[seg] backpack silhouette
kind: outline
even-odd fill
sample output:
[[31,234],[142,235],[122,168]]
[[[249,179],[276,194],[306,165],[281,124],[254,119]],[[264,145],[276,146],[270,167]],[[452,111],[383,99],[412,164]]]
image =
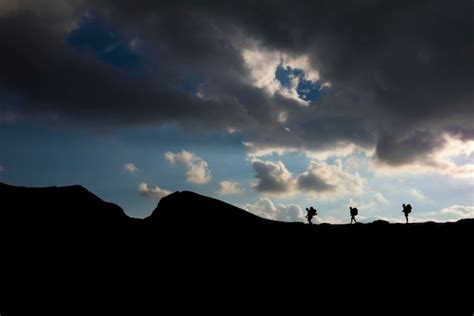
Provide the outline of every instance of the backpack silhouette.
[[405,205],[404,203],[403,206],[403,212],[407,214],[411,213],[412,209],[412,206],[409,204]]
[[356,208],[351,208],[351,213],[350,211],[351,215],[352,216],[357,216],[358,214],[358,209]]

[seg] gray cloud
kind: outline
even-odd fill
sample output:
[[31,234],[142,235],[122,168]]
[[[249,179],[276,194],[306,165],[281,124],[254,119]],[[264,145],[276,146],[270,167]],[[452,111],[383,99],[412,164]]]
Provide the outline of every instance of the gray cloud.
[[355,194],[362,193],[365,186],[364,179],[358,174],[351,174],[343,167],[342,163],[339,159],[333,164],[328,164],[324,162],[315,161],[311,161],[306,171],[296,176],[291,173],[281,161],[273,162],[254,159],[252,165],[257,181],[253,188],[255,190],[262,193],[277,194],[292,194],[300,190],[310,193],[316,194],[320,197],[329,197],[337,194],[341,195],[350,193]]
[[244,115],[238,104],[223,104],[214,100],[197,98],[190,93],[174,85],[170,78],[146,72],[139,74],[130,74],[95,59],[91,54],[73,49],[66,43],[67,33],[64,29],[66,22],[58,26],[33,11],[20,11],[0,17],[0,40],[4,45],[1,52],[0,65],[2,69],[0,76],[0,93],[4,102],[12,103],[21,114],[52,117],[61,120],[77,121],[82,124],[99,125],[159,124],[172,121],[185,122],[189,121],[214,128],[223,128],[229,124],[220,120],[210,120],[212,114],[222,118],[229,115],[229,121],[237,120]]
[[[365,148],[376,148],[376,158],[389,165],[398,166],[423,160],[443,146],[438,136],[445,132],[460,135],[461,139],[472,139],[474,88],[473,43],[474,13],[472,1],[462,0],[450,5],[443,1],[366,1],[354,3],[334,1],[319,1],[303,5],[288,1],[231,2],[209,1],[204,5],[195,1],[83,1],[51,1],[41,8],[30,1],[20,7],[9,0],[0,6],[0,41],[3,45],[0,54],[0,108],[15,112],[15,116],[26,116],[55,118],[58,123],[71,122],[93,126],[152,125],[174,122],[203,131],[221,131],[231,128],[239,131],[245,139],[259,146],[274,146],[323,150],[338,142],[353,143]],[[293,57],[306,56],[325,82],[331,82],[332,88],[326,89],[319,103],[305,107],[279,93],[271,95],[252,85],[240,51],[255,40],[263,50],[280,52]],[[136,53],[148,64],[142,73],[132,74],[104,63],[89,53],[74,49],[67,44],[68,30],[87,12],[92,12],[105,21],[127,40],[139,43]],[[195,78],[199,97],[190,89],[183,89],[183,82]],[[286,112],[287,121],[280,122],[281,112]]]
[[445,143],[445,139],[439,135],[435,135],[431,132],[417,130],[412,133],[402,138],[397,138],[393,135],[380,137],[378,140],[376,150],[376,157],[380,160],[388,164],[398,166],[396,165],[401,165],[418,160],[426,160],[428,155],[438,149],[442,148]]
[[310,191],[323,192],[332,191],[334,190],[334,186],[328,183],[323,179],[316,173],[310,172],[305,172],[305,173],[299,176],[297,180],[299,188]]
[[252,167],[254,171],[257,182],[253,187],[256,191],[268,193],[286,193],[291,192],[294,188],[294,180],[292,175],[287,169],[283,163],[279,161],[278,162],[264,161],[256,159],[252,163]]
[[335,164],[328,164],[323,162],[313,161],[310,162],[308,169],[297,178],[298,188],[304,191],[316,193],[320,195],[342,194],[346,194],[350,193],[354,194],[358,194],[362,192],[365,186],[363,178],[356,174],[352,174],[347,171],[340,160],[337,160]]

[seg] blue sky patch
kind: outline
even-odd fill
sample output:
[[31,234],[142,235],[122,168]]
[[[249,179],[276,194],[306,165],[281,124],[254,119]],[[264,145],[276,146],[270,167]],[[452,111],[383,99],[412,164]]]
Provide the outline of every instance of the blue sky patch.
[[112,30],[97,18],[92,17],[84,21],[79,28],[71,32],[69,36],[68,41],[73,48],[91,51],[101,61],[119,68],[130,71],[135,71],[140,69],[142,65],[140,59],[130,48],[126,40],[117,33]]
[[296,90],[300,99],[311,102],[317,102],[320,98],[322,94],[322,91],[320,83],[304,79],[305,75],[304,70],[296,68],[292,68],[288,66],[284,67],[281,63],[277,68],[275,72],[275,76],[282,86],[286,88],[291,88],[291,79],[297,77],[299,78],[299,82],[296,88]]

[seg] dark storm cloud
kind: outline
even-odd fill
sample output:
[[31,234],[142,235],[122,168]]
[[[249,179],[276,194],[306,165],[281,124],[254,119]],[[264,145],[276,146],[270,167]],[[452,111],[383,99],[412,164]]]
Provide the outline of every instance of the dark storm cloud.
[[205,117],[218,116],[229,116],[229,121],[241,119],[244,114],[239,104],[230,101],[224,109],[221,103],[210,99],[205,100],[194,97],[191,93],[170,84],[172,78],[161,77],[145,73],[137,75],[127,73],[97,60],[92,54],[75,50],[67,44],[64,32],[57,28],[52,28],[45,18],[33,12],[24,11],[0,16],[0,41],[2,45],[0,64],[0,90],[4,99],[8,98],[9,102],[17,105],[20,112],[35,115],[45,114],[84,122],[88,124],[134,124],[159,123],[174,121],[185,121],[202,122],[209,127],[224,128],[220,120],[206,121]]
[[[440,148],[444,144],[437,140],[443,132],[456,133],[463,139],[473,138],[474,69],[473,2],[468,0],[449,4],[444,1],[316,1],[309,4],[292,1],[102,1],[82,2],[64,17],[56,12],[46,19],[47,13],[28,8],[0,14],[0,41],[2,45],[0,64],[0,96],[14,100],[19,110],[27,114],[50,112],[72,120],[104,124],[157,124],[173,121],[205,129],[220,129],[231,127],[240,130],[246,139],[260,145],[322,149],[338,142],[355,143],[364,147],[376,146],[377,159],[393,165],[407,164],[419,160]],[[265,49],[276,50],[292,56],[307,55],[315,68],[319,70],[322,80],[331,82],[333,87],[326,91],[317,105],[302,108],[293,101],[276,93],[273,97],[249,84],[238,46],[244,45],[247,38],[256,39]],[[62,19],[73,20],[87,12],[92,12],[111,25],[127,39],[139,42],[137,53],[157,70],[136,74],[130,74],[99,61],[91,55],[73,49],[66,44],[67,32],[61,31]],[[283,124],[276,122],[280,111],[287,112],[288,120]],[[182,89],[183,82],[196,81],[193,88]],[[198,88],[205,96],[198,99],[192,90]]]
[[390,136],[380,137],[376,147],[376,154],[378,159],[394,166],[407,164],[407,163],[418,160],[422,160],[426,158],[425,155],[435,151],[440,148],[445,144],[445,139],[425,131],[416,131],[416,132],[402,139],[396,139]]

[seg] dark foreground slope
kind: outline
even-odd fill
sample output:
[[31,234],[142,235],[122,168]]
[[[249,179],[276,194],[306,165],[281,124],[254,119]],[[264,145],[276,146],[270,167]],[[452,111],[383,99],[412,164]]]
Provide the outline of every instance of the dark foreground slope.
[[[471,312],[473,279],[472,262],[473,219],[453,223],[390,224],[386,222],[351,225],[307,225],[300,223],[282,223],[263,219],[226,203],[190,192],[176,192],[161,200],[151,216],[143,220],[128,218],[120,207],[103,201],[82,187],[23,188],[0,184],[1,279],[3,288],[8,288],[8,301],[39,298],[53,304],[50,299],[59,297],[75,305],[80,296],[68,295],[84,286],[86,293],[112,293],[115,305],[119,297],[146,296],[145,288],[151,288],[154,296],[151,300],[159,306],[169,304],[169,299],[192,301],[206,310],[215,304],[215,300],[237,307],[266,300],[274,307],[285,303],[308,307],[333,300],[373,304],[377,303],[391,309],[398,306],[403,310],[406,304],[416,304],[426,309],[448,308],[451,312],[458,309]],[[171,304],[175,310],[187,305]],[[331,305],[334,309],[346,305]]]

